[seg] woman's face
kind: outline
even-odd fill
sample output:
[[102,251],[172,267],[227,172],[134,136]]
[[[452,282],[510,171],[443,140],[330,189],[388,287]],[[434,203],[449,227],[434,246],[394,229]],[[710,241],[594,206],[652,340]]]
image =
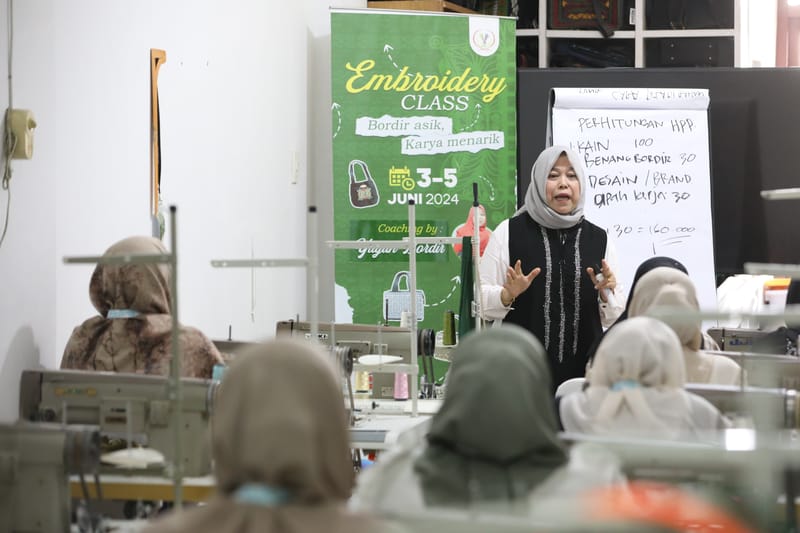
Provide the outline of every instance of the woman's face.
[[555,163],[548,176],[546,184],[546,194],[547,204],[555,211],[560,214],[565,215],[572,213],[578,205],[581,193],[580,188],[580,181],[572,165],[566,155],[562,154]]

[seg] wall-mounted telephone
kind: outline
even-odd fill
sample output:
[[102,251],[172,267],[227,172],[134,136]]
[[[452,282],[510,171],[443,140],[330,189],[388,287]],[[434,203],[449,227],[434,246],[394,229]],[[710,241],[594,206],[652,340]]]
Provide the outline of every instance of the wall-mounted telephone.
[[33,131],[37,125],[34,119],[31,111],[22,109],[12,109],[8,117],[10,128],[14,141],[14,147],[10,157],[13,159],[31,159],[33,147]]

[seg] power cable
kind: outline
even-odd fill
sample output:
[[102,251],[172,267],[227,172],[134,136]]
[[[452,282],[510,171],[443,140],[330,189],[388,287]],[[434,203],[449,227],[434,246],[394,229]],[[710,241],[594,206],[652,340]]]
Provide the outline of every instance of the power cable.
[[2,189],[7,190],[7,201],[2,234],[0,237],[0,248],[4,241],[7,231],[10,213],[10,204],[11,200],[10,183],[12,174],[11,157],[15,149],[17,140],[13,135],[11,129],[11,112],[13,108],[12,70],[13,48],[13,0],[7,0],[8,10],[8,54],[7,59],[8,71],[7,75],[8,81],[8,107],[5,114],[4,120],[3,163]]

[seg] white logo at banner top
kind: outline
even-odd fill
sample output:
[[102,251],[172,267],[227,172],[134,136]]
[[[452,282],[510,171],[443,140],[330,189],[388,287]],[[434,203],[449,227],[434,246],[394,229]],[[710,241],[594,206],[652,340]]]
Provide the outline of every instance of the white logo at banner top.
[[474,52],[481,56],[490,56],[496,52],[499,46],[499,19],[492,17],[469,17],[469,32],[470,46]]

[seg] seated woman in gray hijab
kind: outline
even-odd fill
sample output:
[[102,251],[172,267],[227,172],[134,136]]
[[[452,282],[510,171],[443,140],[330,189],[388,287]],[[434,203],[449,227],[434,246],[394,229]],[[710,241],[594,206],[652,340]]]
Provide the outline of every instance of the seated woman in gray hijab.
[[[659,307],[670,308],[673,315],[679,314],[683,312],[687,314],[699,312],[699,306],[694,285],[688,275],[676,269],[659,267],[642,276],[632,297],[628,310],[629,317],[648,315],[652,317]],[[687,383],[708,383],[724,385],[739,385],[745,378],[739,365],[729,357],[709,353],[700,349],[702,342],[701,319],[687,320],[683,318],[674,318],[666,317],[661,319],[672,328],[682,343]]]
[[590,373],[590,386],[583,391],[564,396],[560,403],[560,419],[566,431],[579,433],[666,439],[717,440],[717,431],[728,426],[728,422],[710,402],[684,390],[685,374],[681,343],[674,331],[660,320],[648,317],[632,317],[610,329],[599,345]]
[[[592,465],[587,469],[570,470],[567,450],[558,437],[554,404],[546,353],[541,344],[531,333],[513,324],[471,333],[463,338],[454,352],[447,393],[440,410],[433,416],[425,442],[413,439],[399,440],[399,446],[378,459],[375,465],[361,474],[351,503],[357,509],[368,509],[377,513],[398,513],[420,511],[427,507],[472,508],[505,514],[526,515],[531,511],[531,497],[534,490],[548,480],[559,479],[559,487],[586,489],[616,478],[616,463],[599,459],[580,463]],[[558,489],[549,484],[551,492]]]
[[[172,319],[171,313],[170,272],[168,264],[147,264],[97,264],[90,281],[89,292],[92,303],[100,315],[88,319],[75,328],[66,346],[60,368],[147,374],[170,375]],[[180,326],[181,376],[211,379],[215,364],[224,364],[222,357],[212,342],[196,328]],[[150,255],[168,253],[161,240],[151,237],[137,236],[124,239],[114,244],[104,253],[104,257],[123,255]]]
[[331,359],[315,345],[291,339],[281,339],[267,342],[235,358],[224,375],[216,398],[211,429],[211,442],[218,493],[206,505],[156,519],[146,533],[227,533],[358,532],[375,531],[378,526],[372,519],[347,511],[345,504],[354,484],[354,471],[349,448],[348,424],[342,393]]

